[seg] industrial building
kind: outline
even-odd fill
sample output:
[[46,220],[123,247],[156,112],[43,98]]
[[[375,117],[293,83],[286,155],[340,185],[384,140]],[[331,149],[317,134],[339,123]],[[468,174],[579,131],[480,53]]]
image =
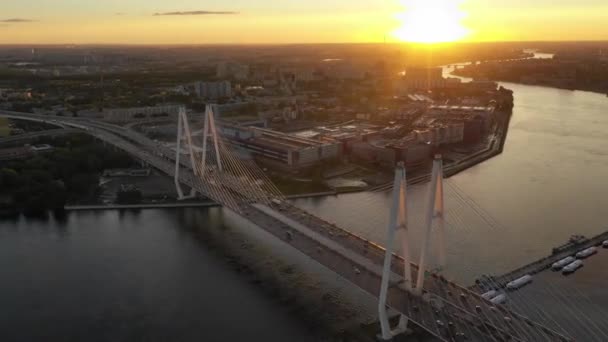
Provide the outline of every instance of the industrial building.
[[385,146],[380,144],[363,141],[357,141],[350,144],[351,156],[353,160],[377,164],[387,167],[393,167],[397,162],[395,150],[387,148]]
[[415,168],[423,166],[428,163],[433,152],[433,148],[430,144],[418,142],[418,141],[412,138],[412,136],[409,136],[399,141],[391,144],[388,146],[395,151],[397,161],[403,161],[408,168]]
[[414,168],[422,166],[429,162],[434,147],[427,143],[419,142],[414,134],[411,134],[400,140],[395,140],[391,139],[387,140],[379,139],[371,141],[359,141],[351,143],[349,147],[351,151],[351,158],[356,161],[363,161],[369,163],[374,163],[387,168],[392,168],[399,162],[404,162],[408,168]]
[[231,144],[252,153],[257,159],[266,164],[275,167],[285,169],[294,170],[311,167],[321,162],[325,161],[338,159],[341,154],[341,143],[333,140],[316,140],[299,137],[263,128],[237,126],[232,124],[222,123],[220,129],[223,135],[228,138]]

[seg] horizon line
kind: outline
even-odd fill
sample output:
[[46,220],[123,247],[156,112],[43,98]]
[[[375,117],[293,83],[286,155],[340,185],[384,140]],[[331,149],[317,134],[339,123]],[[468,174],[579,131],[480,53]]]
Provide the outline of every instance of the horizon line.
[[606,39],[592,39],[570,40],[525,40],[467,41],[441,42],[437,43],[403,42],[393,41],[389,42],[378,41],[362,42],[282,42],[270,43],[266,42],[236,43],[138,43],[121,43],[103,42],[81,43],[0,43],[0,47],[7,46],[275,46],[298,45],[368,45],[372,44],[379,45],[407,45],[430,46],[447,45],[470,44],[485,44],[508,43],[608,43],[608,38]]

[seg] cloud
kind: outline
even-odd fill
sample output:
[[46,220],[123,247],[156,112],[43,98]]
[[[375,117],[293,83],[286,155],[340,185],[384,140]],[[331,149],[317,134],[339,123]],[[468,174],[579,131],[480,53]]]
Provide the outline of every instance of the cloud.
[[20,23],[32,22],[36,21],[31,19],[17,18],[8,18],[10,19],[6,19],[0,20],[1,23]]
[[234,15],[238,14],[238,12],[230,11],[180,11],[176,12],[169,12],[155,13],[154,16],[185,16],[206,15]]

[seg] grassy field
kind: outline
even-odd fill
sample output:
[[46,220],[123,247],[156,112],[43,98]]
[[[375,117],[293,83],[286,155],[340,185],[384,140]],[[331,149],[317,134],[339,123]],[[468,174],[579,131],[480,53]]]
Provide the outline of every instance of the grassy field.
[[10,135],[10,128],[8,124],[8,119],[4,118],[0,118],[0,137],[6,137]]

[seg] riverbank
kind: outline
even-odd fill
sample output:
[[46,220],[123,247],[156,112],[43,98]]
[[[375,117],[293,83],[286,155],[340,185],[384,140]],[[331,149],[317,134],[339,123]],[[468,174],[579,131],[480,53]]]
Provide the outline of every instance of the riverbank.
[[512,115],[511,111],[498,111],[496,119],[497,121],[495,128],[494,137],[489,142],[484,149],[478,151],[473,154],[466,157],[444,167],[444,171],[445,177],[450,177],[467,169],[496,156],[503,152],[507,137],[509,125]]
[[[218,204],[212,201],[204,200],[202,201],[197,201],[170,203],[153,203],[131,204],[85,205],[67,205],[63,208],[67,211],[79,211],[102,210],[118,210],[141,209],[152,209],[175,208],[206,208],[219,206]],[[342,193],[347,193],[356,192],[353,190],[347,190],[343,191],[332,191],[301,194],[284,196],[288,199],[313,198],[318,197],[335,196]]]
[[601,86],[592,86],[580,84],[567,84],[563,83],[558,80],[547,80],[541,79],[524,81],[520,78],[500,77],[496,75],[485,75],[477,77],[476,73],[466,71],[466,69],[461,68],[453,70],[452,75],[460,77],[469,78],[476,80],[483,80],[490,79],[496,82],[503,82],[523,85],[545,87],[553,88],[563,90],[592,92],[599,94],[608,95],[608,88]]

